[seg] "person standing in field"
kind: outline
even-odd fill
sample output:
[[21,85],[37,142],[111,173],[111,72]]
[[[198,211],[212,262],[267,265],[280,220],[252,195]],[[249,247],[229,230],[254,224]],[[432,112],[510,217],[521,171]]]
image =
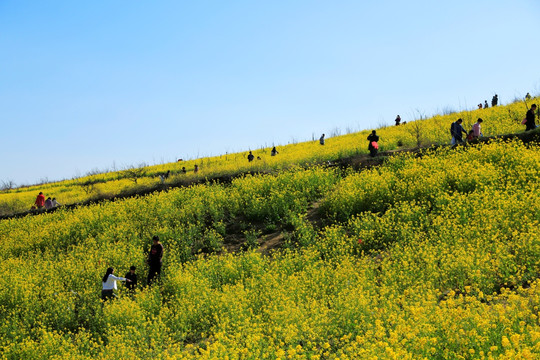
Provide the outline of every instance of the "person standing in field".
[[535,113],[537,106],[536,104],[533,104],[529,110],[527,111],[525,119],[525,123],[526,127],[525,131],[527,131],[532,130],[536,128],[535,119]]
[[376,156],[379,146],[378,147],[379,136],[377,135],[375,130],[373,130],[371,134],[367,137],[367,139],[369,142],[368,149],[370,152],[370,154],[372,157]]
[[131,281],[125,278],[114,276],[114,267],[109,267],[106,272],[102,279],[102,289],[101,296],[102,300],[107,301],[108,299],[112,299],[116,297],[113,291],[117,289],[116,281]]
[[487,102],[487,100],[485,100],[484,105],[484,109],[487,109],[489,106]]
[[475,138],[477,138],[483,135],[481,131],[481,123],[484,121],[480,118],[478,118],[477,122],[472,126],[473,136]]
[[249,151],[249,153],[247,157],[248,161],[250,162],[254,160],[254,154],[253,156],[252,151]]
[[156,277],[160,277],[162,265],[162,258],[164,250],[163,245],[159,241],[159,237],[155,234],[152,239],[153,243],[150,249],[148,257],[147,262],[149,266],[149,271],[147,281],[149,285],[153,282]]
[[39,192],[39,193],[36,199],[35,204],[38,210],[44,207],[45,205],[45,197],[42,192]]
[[320,145],[325,145],[325,134],[322,134],[322,135],[319,140]]
[[128,290],[133,291],[136,289],[137,283],[137,276],[135,273],[136,267],[131,265],[130,270],[127,274],[126,272],[125,278],[130,281],[126,281],[126,284],[125,284]]
[[274,146],[272,150],[271,151],[271,156],[275,156],[279,153],[278,152],[275,146]]
[[194,166],[194,173],[198,173],[199,169],[198,165],[196,163]]
[[452,140],[451,141],[451,145],[455,145],[458,144],[463,143],[462,134],[467,134],[462,125],[461,125],[463,121],[460,117],[456,122],[452,123],[450,131],[451,131]]
[[395,120],[395,125],[398,126],[399,126],[401,122],[401,118],[400,115],[397,115],[396,119]]

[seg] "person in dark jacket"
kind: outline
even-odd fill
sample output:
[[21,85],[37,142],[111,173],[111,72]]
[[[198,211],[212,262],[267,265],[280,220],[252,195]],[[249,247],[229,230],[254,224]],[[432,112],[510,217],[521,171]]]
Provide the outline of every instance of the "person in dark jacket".
[[460,117],[456,122],[452,123],[451,128],[452,141],[451,142],[452,145],[456,145],[462,143],[463,143],[462,135],[463,133],[467,135],[467,133],[464,129],[462,125],[461,125],[463,121]]
[[498,105],[498,96],[499,95],[495,94],[492,99],[491,104],[492,102],[492,107],[494,107]]
[[156,277],[160,278],[159,277],[161,273],[162,263],[162,258],[164,250],[163,245],[159,241],[159,237],[155,234],[152,239],[153,243],[150,249],[148,257],[147,262],[149,266],[149,271],[147,281],[148,285],[152,283]]
[[535,119],[535,113],[537,106],[536,104],[533,104],[526,114],[526,121],[525,123],[526,127],[525,131],[532,130],[536,128]]
[[371,134],[367,137],[368,142],[369,140],[368,150],[370,151],[370,155],[373,157],[376,156],[378,150],[378,146],[379,136],[377,135],[375,130],[373,130]]
[[128,280],[125,284],[128,290],[133,291],[136,289],[137,283],[137,276],[135,273],[136,267],[131,265],[130,270],[127,274],[126,272],[125,278]]
[[253,156],[252,151],[250,151],[247,157],[248,161],[250,162],[254,160],[254,154]]

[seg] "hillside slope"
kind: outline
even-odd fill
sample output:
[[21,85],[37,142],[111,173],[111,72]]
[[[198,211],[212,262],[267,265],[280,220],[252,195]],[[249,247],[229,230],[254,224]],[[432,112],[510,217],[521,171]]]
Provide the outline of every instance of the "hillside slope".
[[[442,147],[424,152],[421,157],[405,153],[390,158],[381,165],[360,171],[321,167],[297,168],[274,175],[248,175],[231,180],[229,184],[209,183],[108,202],[0,222],[0,251],[1,351],[6,358],[210,358],[428,358],[433,359],[489,357],[498,358],[535,358],[540,356],[540,328],[538,324],[540,253],[540,202],[536,194],[540,185],[540,147],[517,140],[452,149]],[[99,299],[100,281],[106,268],[113,265],[121,276],[135,264],[143,281],[134,297],[120,288],[118,300],[103,305]],[[146,257],[153,234],[159,235],[166,249],[161,284],[145,288]],[[260,243],[277,233],[281,233],[281,248],[266,256],[256,251]],[[242,251],[232,255],[223,249],[231,235],[242,241]]]
[[[270,148],[263,148],[252,151],[261,159],[249,163],[246,159],[246,153],[237,153],[160,165],[110,172],[64,181],[0,191],[0,216],[27,212],[33,204],[38,193],[42,191],[46,196],[55,197],[60,203],[65,205],[89,203],[103,199],[131,196],[135,194],[145,194],[172,186],[182,186],[214,179],[227,179],[246,173],[273,173],[296,166],[306,166],[339,161],[343,159],[365,156],[368,152],[366,138],[370,130],[329,138],[324,146],[320,146],[317,141],[297,143],[278,147],[279,151],[278,156],[270,157]],[[381,152],[399,149],[410,149],[414,147],[449,144],[449,125],[460,117],[464,119],[464,126],[469,129],[479,116],[484,119],[483,132],[486,137],[517,133],[521,133],[524,127],[520,123],[526,108],[523,102],[517,102],[508,105],[479,110],[469,111],[417,120],[400,126],[383,127],[379,129]],[[171,171],[171,176],[162,183],[159,176]],[[199,171],[194,173],[194,165],[198,165]],[[182,172],[182,167],[186,168],[186,173]],[[538,101],[538,97],[530,101]]]

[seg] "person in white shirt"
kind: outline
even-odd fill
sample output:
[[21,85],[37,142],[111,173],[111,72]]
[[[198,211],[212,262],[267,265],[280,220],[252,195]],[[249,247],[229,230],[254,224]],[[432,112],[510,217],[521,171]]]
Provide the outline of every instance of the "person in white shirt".
[[126,281],[130,282],[130,280],[122,277],[118,277],[113,275],[114,269],[111,267],[109,267],[106,272],[102,279],[102,289],[101,298],[105,301],[109,299],[112,299],[117,296],[113,293],[117,288],[116,281]]

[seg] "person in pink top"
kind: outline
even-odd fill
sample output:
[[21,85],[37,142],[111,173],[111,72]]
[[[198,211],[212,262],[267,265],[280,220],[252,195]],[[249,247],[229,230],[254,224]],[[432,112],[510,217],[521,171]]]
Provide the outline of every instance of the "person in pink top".
[[477,122],[472,126],[473,134],[474,138],[477,138],[484,135],[482,133],[481,130],[481,123],[484,121],[480,118],[478,118]]
[[42,192],[40,192],[36,199],[35,204],[36,205],[38,209],[43,208],[45,204],[45,197]]

